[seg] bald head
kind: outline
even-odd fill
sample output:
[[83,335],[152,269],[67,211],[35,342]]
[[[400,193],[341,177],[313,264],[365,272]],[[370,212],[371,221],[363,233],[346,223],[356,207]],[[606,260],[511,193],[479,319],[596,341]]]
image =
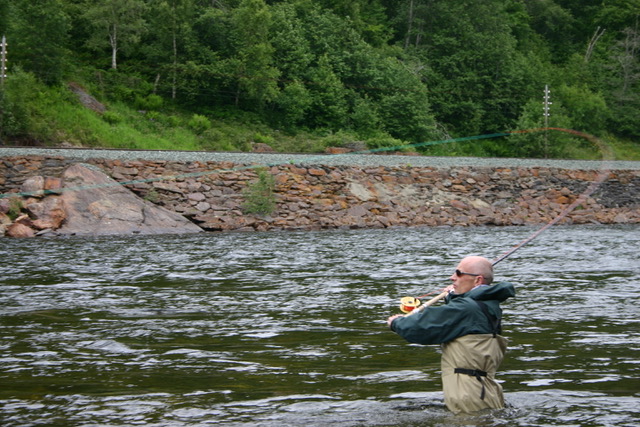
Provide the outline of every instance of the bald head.
[[493,268],[491,262],[486,258],[478,256],[471,256],[463,258],[459,265],[459,269],[466,272],[471,273],[477,274],[482,276],[482,284],[491,284],[493,280]]

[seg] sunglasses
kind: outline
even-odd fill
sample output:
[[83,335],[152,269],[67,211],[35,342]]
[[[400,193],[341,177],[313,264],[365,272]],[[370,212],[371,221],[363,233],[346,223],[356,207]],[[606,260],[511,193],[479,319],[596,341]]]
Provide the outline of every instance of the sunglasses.
[[455,274],[457,277],[461,277],[462,275],[477,276],[481,276],[481,274],[477,274],[471,273],[463,272],[457,269],[455,270]]

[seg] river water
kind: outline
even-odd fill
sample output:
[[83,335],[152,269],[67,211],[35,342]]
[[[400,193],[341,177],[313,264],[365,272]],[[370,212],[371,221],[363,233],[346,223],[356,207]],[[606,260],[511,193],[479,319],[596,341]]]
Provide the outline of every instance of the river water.
[[504,334],[510,341],[509,351],[499,373],[509,408],[470,415],[451,415],[444,406],[439,375],[439,347],[411,345],[387,329],[385,319],[396,312],[400,297],[420,295],[443,288],[460,257],[475,253],[495,259],[536,230],[523,227],[485,228],[440,228],[159,236],[0,240],[0,423],[4,426],[50,425],[99,426],[194,426],[198,425],[321,426],[481,425],[486,426],[628,426],[640,424],[640,260],[640,226],[593,226],[554,226],[496,266],[496,279],[514,282],[518,296],[504,303]]

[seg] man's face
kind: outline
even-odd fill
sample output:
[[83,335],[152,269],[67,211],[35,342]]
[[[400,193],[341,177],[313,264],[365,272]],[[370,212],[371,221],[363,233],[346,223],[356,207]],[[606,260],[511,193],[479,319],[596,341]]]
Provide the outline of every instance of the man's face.
[[477,285],[481,283],[482,277],[477,273],[463,260],[463,261],[459,263],[455,271],[450,278],[453,282],[453,286],[455,294],[462,294],[467,292],[474,288]]

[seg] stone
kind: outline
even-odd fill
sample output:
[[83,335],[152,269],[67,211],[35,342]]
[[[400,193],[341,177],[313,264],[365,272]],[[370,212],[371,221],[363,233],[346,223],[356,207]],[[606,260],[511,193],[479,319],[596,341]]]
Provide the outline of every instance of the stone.
[[328,147],[325,149],[325,153],[333,155],[340,154],[345,154],[350,152],[353,151],[349,149],[344,147]]
[[39,195],[43,194],[45,179],[41,176],[35,176],[29,178],[25,180],[20,189],[21,193],[27,193],[31,195]]
[[154,189],[162,190],[181,194],[183,193],[181,189],[174,183],[159,181],[155,182],[154,181],[152,185]]
[[470,202],[471,206],[472,206],[477,209],[486,209],[490,208],[490,204],[482,200],[478,199],[475,199]]
[[44,180],[44,190],[58,190],[62,188],[62,179],[54,177],[45,177]]
[[16,222],[6,227],[5,235],[8,237],[19,238],[27,238],[34,237],[35,233],[33,229],[21,223]]
[[314,176],[323,176],[327,175],[326,171],[322,170],[324,169],[314,168],[309,168],[308,171],[309,175]]
[[450,201],[450,205],[454,207],[455,208],[462,210],[466,210],[470,208],[463,202],[459,200],[455,200],[455,199]]
[[6,226],[11,224],[12,222],[11,218],[5,213],[1,212],[0,213],[0,225],[4,225]]
[[259,153],[271,153],[276,151],[272,148],[272,147],[267,144],[263,143],[253,143],[252,148],[252,152]]
[[10,208],[10,202],[8,198],[2,198],[4,199],[0,199],[0,213],[5,214],[6,214],[9,212]]
[[134,193],[120,185],[95,167],[84,164],[74,164],[63,172],[64,191],[61,197],[66,211],[66,222],[58,230],[58,234],[70,235],[164,234],[187,233],[201,233],[202,229],[182,216],[137,197]]
[[197,202],[204,201],[206,198],[207,197],[203,194],[199,192],[195,192],[197,193],[192,193],[187,196],[188,199]]
[[355,218],[359,218],[364,216],[367,215],[368,211],[361,205],[357,205],[348,209],[348,215],[353,217]]
[[74,93],[75,93],[82,105],[96,112],[97,113],[102,114],[106,111],[106,107],[96,99],[85,91],[78,83],[72,82],[68,84],[68,88]]
[[30,216],[33,220],[33,225],[37,230],[52,229],[56,229],[60,228],[66,218],[66,214],[62,200],[60,196],[51,196],[43,199],[42,202],[28,204],[25,209],[29,212]]
[[139,172],[137,168],[128,167],[124,167],[118,166],[119,167],[115,167],[112,171],[112,173],[122,175],[137,175]]
[[204,202],[201,202],[197,203],[195,207],[198,211],[205,212],[210,209],[211,205],[209,203],[202,201]]
[[347,185],[347,190],[361,201],[366,201],[373,200],[377,197],[368,189],[363,185],[357,182],[352,182]]

